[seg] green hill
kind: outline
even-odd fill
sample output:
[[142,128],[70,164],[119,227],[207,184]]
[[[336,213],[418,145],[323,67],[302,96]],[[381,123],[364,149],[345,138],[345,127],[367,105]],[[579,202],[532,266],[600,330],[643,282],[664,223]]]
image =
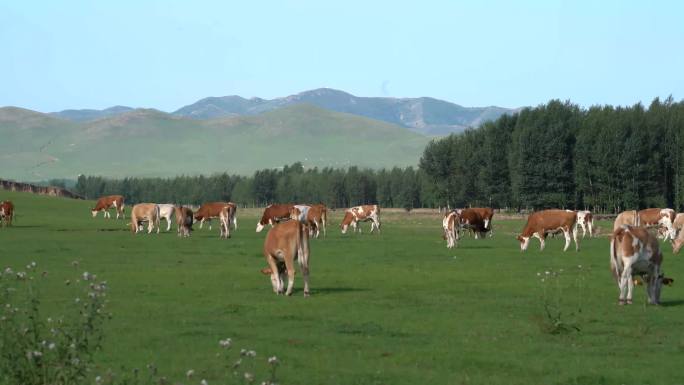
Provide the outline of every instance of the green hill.
[[372,168],[415,165],[429,139],[399,126],[354,115],[330,111],[309,105],[299,104],[275,110],[258,115],[206,120],[189,119],[150,109],[137,109],[118,115],[88,122],[75,122],[36,112],[12,107],[0,108],[0,158],[2,165],[0,177],[27,181],[51,178],[76,178],[78,174],[102,175],[114,177],[133,176],[169,176],[188,174],[223,172],[249,174],[258,169],[279,167],[299,160],[307,167],[339,167],[354,165]]

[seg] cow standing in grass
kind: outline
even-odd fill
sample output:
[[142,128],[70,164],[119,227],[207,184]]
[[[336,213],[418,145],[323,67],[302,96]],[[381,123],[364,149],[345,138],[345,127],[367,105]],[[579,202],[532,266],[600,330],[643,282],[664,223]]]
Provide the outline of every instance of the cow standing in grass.
[[468,208],[456,210],[460,218],[460,228],[467,229],[473,233],[474,233],[475,239],[484,238],[486,233],[491,231],[491,222],[493,215],[493,210],[486,208]]
[[666,231],[666,235],[671,239],[675,239],[675,231],[673,227],[673,222],[675,219],[675,214],[674,210],[667,208],[663,209],[659,208],[649,208],[638,211],[634,210],[625,211],[619,214],[616,218],[613,229],[614,231],[625,225],[662,228]]
[[220,237],[223,238],[230,238],[230,230],[231,224],[234,220],[236,207],[234,204],[230,204],[223,207],[219,213]]
[[324,225],[325,221],[324,216],[325,215],[321,208],[322,205],[294,205],[290,212],[290,218],[298,220],[306,225],[309,230],[309,235],[318,238],[320,234],[320,230]]
[[14,204],[10,201],[2,201],[0,204],[0,226],[11,226],[14,218]]
[[620,293],[619,298],[619,304],[632,304],[632,297],[634,284],[633,276],[640,276],[647,287],[648,303],[653,304],[660,304],[660,295],[663,279],[661,268],[663,258],[656,237],[643,227],[623,225],[614,231],[611,237],[610,252],[610,262],[611,270],[617,282]]
[[345,234],[350,225],[355,233],[357,231],[362,232],[359,222],[371,221],[371,234],[376,228],[380,234],[380,219],[379,217],[380,209],[378,205],[364,205],[350,208],[345,211],[345,215],[340,225],[342,233]]
[[582,238],[584,238],[588,230],[589,233],[589,238],[593,237],[593,216],[591,212],[587,210],[577,211],[577,219],[575,231],[578,232],[578,227],[582,229],[583,233]]
[[98,212],[103,211],[104,218],[111,218],[109,211],[110,207],[114,207],[116,211],[116,218],[119,219],[119,215],[125,219],[125,215],[124,208],[125,204],[124,201],[124,197],[120,195],[113,195],[109,196],[105,196],[101,197],[97,200],[95,207],[91,211],[93,218],[97,216]]
[[530,238],[535,237],[540,240],[540,250],[544,249],[546,236],[550,233],[563,232],[566,241],[563,251],[567,250],[571,242],[571,236],[574,241],[576,246],[576,250],[579,251],[579,245],[575,229],[576,217],[576,212],[567,210],[552,209],[550,210],[544,210],[535,212],[529,215],[526,225],[522,232],[517,238],[519,240],[521,251],[525,251],[528,247]]
[[460,225],[460,216],[456,210],[445,213],[443,220],[443,224],[444,238],[447,242],[447,248],[452,248],[456,246],[456,242],[460,239],[458,229]]
[[290,219],[291,215],[291,211],[294,206],[293,204],[271,204],[265,208],[261,218],[256,227],[256,232],[261,232],[266,225],[274,226],[275,224],[285,220]]
[[133,206],[131,213],[131,230],[134,235],[137,232],[142,229],[141,222],[148,222],[148,234],[152,232],[155,226],[158,234],[160,230],[159,212],[159,208],[157,204],[151,203],[141,203]]
[[165,219],[167,223],[167,227],[166,232],[170,231],[171,225],[172,216],[173,216],[175,212],[176,206],[172,204],[158,204],[159,208],[159,212],[160,220]]
[[194,221],[193,218],[193,211],[187,207],[181,206],[179,207],[175,207],[175,217],[177,225],[177,233],[179,237],[189,237],[193,231],[192,226]]
[[198,210],[194,214],[195,221],[200,221],[200,229],[202,229],[204,222],[209,222],[209,229],[212,230],[211,223],[211,219],[215,218],[220,219],[220,214],[224,207],[228,206],[232,206],[232,217],[230,218],[230,222],[236,230],[237,226],[237,219],[236,215],[237,209],[237,204],[230,202],[211,202],[202,204]]
[[[270,229],[266,236],[264,243],[263,252],[269,267],[262,270],[262,273],[270,275],[273,289],[275,293],[280,294],[284,292],[288,296],[292,294],[295,272],[295,260],[299,263],[300,268],[304,281],[304,297],[309,296],[309,236],[305,225],[295,220],[290,220],[276,225]],[[284,277],[287,274],[288,283],[286,291],[284,288]]]

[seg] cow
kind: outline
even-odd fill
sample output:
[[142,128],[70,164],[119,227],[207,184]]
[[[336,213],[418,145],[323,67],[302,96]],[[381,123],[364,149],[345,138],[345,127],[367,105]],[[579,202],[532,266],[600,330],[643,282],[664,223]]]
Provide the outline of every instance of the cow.
[[484,237],[485,233],[491,230],[491,220],[493,216],[493,210],[484,208],[467,208],[465,209],[460,209],[456,210],[460,217],[460,225],[459,229],[467,229],[473,232],[476,239],[479,237]]
[[177,227],[177,233],[179,237],[189,237],[192,231],[193,219],[193,212],[190,208],[183,206],[179,206],[174,208]]
[[371,221],[371,234],[376,228],[380,234],[380,219],[379,217],[380,209],[378,205],[363,205],[350,208],[345,211],[345,215],[340,225],[342,233],[345,234],[350,225],[355,233],[357,231],[361,232],[361,228],[358,222],[362,222]]
[[90,211],[94,219],[97,216],[98,212],[103,211],[104,218],[111,218],[109,211],[110,207],[114,207],[116,211],[116,218],[118,219],[120,214],[125,220],[125,215],[124,208],[125,204],[124,201],[124,197],[120,195],[112,195],[100,197],[97,201],[95,207]]
[[585,210],[577,211],[577,221],[575,227],[575,231],[578,232],[578,228],[581,228],[583,232],[582,237],[583,239],[588,231],[589,233],[589,238],[593,237],[593,216],[591,211]]
[[482,217],[483,221],[483,227],[485,231],[489,231],[489,236],[491,237],[493,236],[492,223],[494,212],[493,208],[476,207],[474,208],[470,208],[470,210],[474,210],[476,212]]
[[290,212],[290,218],[298,220],[301,222],[306,224],[309,230],[309,235],[318,238],[320,234],[320,230],[325,220],[326,213],[322,210],[321,205],[294,205]]
[[152,232],[155,226],[158,234],[160,230],[159,206],[153,203],[141,203],[133,206],[131,213],[131,230],[134,234],[142,229],[141,223],[147,221],[148,223],[148,234]]
[[256,232],[261,232],[266,225],[270,225],[273,226],[281,221],[285,220],[290,219],[291,215],[291,211],[294,205],[292,204],[271,204],[265,208],[261,219],[257,224],[256,228]]
[[[324,237],[328,236],[327,235],[326,233],[327,231],[326,226],[327,228],[327,208],[328,207],[323,204],[314,204],[310,206],[316,210],[313,215],[317,215],[320,217],[319,224],[323,231]],[[318,238],[318,234],[316,237]]]
[[[265,274],[270,274],[273,291],[277,294],[282,294],[284,290],[286,295],[291,295],[293,289],[295,270],[294,264],[297,259],[304,279],[304,296],[308,297],[310,293],[309,288],[309,239],[308,232],[305,225],[295,220],[291,220],[274,225],[267,233],[264,243],[263,252],[269,267],[261,272]],[[287,290],[285,291],[283,281],[286,272],[288,279]]]
[[517,238],[520,243],[520,247],[521,251],[525,251],[528,247],[530,238],[534,236],[540,240],[540,250],[544,250],[545,243],[546,234],[562,231],[565,237],[565,245],[563,251],[567,250],[571,242],[571,234],[576,246],[576,251],[579,251],[579,245],[577,237],[577,232],[575,231],[576,215],[575,211],[553,209],[534,212],[529,215],[527,222],[521,234]]
[[13,203],[10,201],[2,201],[0,204],[0,226],[11,226],[14,218],[15,212]]
[[675,232],[673,226],[673,222],[675,218],[675,214],[674,210],[667,208],[663,209],[659,208],[649,208],[638,211],[634,210],[624,211],[617,216],[612,230],[614,231],[622,227],[622,225],[627,225],[649,227],[658,227],[665,228],[668,236],[673,240],[675,237]]
[[165,219],[167,223],[167,227],[166,232],[170,231],[171,225],[171,219],[175,212],[176,206],[172,204],[158,204],[159,208],[159,212],[160,220]]
[[664,228],[659,228],[659,237],[663,238],[664,241],[676,239],[684,226],[684,213],[677,213],[673,222],[673,227],[675,238],[671,237],[669,232]]
[[200,221],[200,229],[202,229],[205,221],[209,221],[209,229],[212,229],[210,220],[213,218],[219,218],[222,210],[225,206],[232,206],[233,208],[232,213],[233,217],[229,219],[235,229],[237,229],[237,217],[236,219],[237,206],[235,203],[229,202],[209,202],[201,205],[199,209],[195,212],[194,217],[195,221]]
[[456,246],[456,241],[460,239],[458,229],[460,225],[460,216],[457,211],[453,210],[446,213],[443,219],[443,229],[444,233],[443,237],[447,242],[447,248],[452,248]]
[[230,231],[231,223],[233,223],[235,219],[235,214],[236,206],[233,204],[229,204],[221,208],[219,215],[220,235],[221,238],[231,238]]
[[634,285],[633,276],[640,276],[646,284],[649,304],[657,305],[660,301],[660,294],[664,276],[661,271],[663,256],[655,236],[644,227],[628,225],[623,225],[614,231],[611,237],[610,248],[610,267],[619,288],[619,305],[632,304],[632,294]]

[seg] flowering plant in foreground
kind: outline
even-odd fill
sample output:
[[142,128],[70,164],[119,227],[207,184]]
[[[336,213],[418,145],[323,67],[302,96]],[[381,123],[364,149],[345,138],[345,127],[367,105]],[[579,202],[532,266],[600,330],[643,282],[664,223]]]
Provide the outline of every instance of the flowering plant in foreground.
[[65,281],[71,296],[66,300],[62,309],[63,314],[44,315],[41,303],[40,290],[48,275],[45,271],[39,274],[36,262],[32,262],[23,269],[17,270],[8,267],[0,271],[0,384],[20,384],[24,385],[43,384],[61,385],[82,383],[88,375],[88,371],[93,361],[93,353],[99,349],[102,339],[103,321],[110,316],[105,312],[107,283],[96,279],[95,275],[85,272],[70,280]]

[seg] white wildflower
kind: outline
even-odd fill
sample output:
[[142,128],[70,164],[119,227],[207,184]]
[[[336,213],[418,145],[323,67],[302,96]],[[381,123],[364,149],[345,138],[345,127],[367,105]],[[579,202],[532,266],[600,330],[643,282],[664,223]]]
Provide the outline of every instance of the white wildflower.
[[87,271],[82,274],[83,280],[87,281],[91,279],[92,275]]
[[193,376],[194,372],[195,371],[191,369],[186,372],[186,377],[189,379]]
[[220,340],[219,343],[221,347],[226,348],[230,348],[232,345],[232,340],[229,338],[224,339],[226,340]]
[[57,345],[53,342],[52,342],[48,345],[48,349],[50,350],[54,350],[56,346]]
[[5,274],[12,274],[14,273],[12,269],[9,267],[7,267],[4,271]]
[[200,383],[200,385],[208,385],[208,381],[207,383],[206,379],[202,379]]
[[253,374],[249,372],[245,372],[244,375],[245,380],[250,383],[254,381],[254,376]]
[[279,361],[276,356],[273,356],[268,358],[268,363],[271,365],[278,365]]
[[95,379],[96,384],[98,384],[98,385],[102,383],[102,379],[101,376],[97,376]]
[[24,272],[17,272],[16,274],[17,278],[22,280],[26,278],[26,273]]
[[253,350],[251,350],[246,353],[246,355],[249,357],[254,357],[256,356],[256,352]]

